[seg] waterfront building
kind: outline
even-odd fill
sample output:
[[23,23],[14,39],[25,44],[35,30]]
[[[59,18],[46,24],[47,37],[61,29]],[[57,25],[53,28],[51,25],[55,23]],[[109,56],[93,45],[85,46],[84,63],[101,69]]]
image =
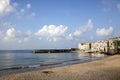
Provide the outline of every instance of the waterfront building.
[[97,52],[104,53],[113,54],[120,53],[120,37],[115,37],[117,38],[111,38],[107,40],[103,40],[93,43],[79,43],[78,45],[78,49],[86,52]]
[[109,53],[113,54],[118,53],[120,52],[120,41],[117,37],[117,39],[111,39],[107,40],[109,41]]
[[78,45],[78,49],[83,50],[90,50],[91,48],[91,43],[79,43]]
[[99,42],[92,43],[91,51],[96,52],[100,52],[107,53],[108,51],[108,41],[97,41]]

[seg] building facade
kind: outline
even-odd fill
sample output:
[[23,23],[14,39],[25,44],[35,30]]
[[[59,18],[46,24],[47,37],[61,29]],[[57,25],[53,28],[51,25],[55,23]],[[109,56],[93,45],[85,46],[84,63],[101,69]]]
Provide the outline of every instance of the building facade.
[[104,53],[113,54],[120,53],[120,37],[115,37],[117,38],[113,38],[106,40],[104,40],[93,43],[80,43],[78,44],[78,48],[79,50],[83,50],[87,52],[97,52]]
[[91,51],[96,52],[102,52],[107,53],[108,51],[108,41],[97,41],[99,42],[92,43],[92,46]]
[[78,48],[78,49],[83,50],[90,50],[91,48],[91,43],[79,43]]

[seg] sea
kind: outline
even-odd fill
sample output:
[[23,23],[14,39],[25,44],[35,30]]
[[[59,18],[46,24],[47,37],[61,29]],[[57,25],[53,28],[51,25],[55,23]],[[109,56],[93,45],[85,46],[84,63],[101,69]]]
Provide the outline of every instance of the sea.
[[103,54],[99,54],[83,53],[79,52],[67,53],[32,53],[32,50],[0,50],[0,76],[16,73],[18,73],[28,71],[42,69],[50,68],[60,66],[70,65],[80,63],[88,62],[101,59],[107,57],[107,55]]

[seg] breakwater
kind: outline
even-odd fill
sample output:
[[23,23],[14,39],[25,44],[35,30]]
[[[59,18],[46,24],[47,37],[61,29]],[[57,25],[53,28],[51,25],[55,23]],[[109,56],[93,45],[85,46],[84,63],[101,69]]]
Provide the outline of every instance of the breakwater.
[[75,48],[71,48],[69,49],[45,49],[33,50],[33,53],[66,53],[73,52],[79,49]]

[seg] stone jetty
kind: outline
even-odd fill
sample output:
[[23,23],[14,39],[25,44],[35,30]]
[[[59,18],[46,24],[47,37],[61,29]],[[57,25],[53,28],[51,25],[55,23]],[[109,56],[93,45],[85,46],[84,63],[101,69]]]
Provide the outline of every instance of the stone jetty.
[[79,49],[75,48],[71,48],[69,49],[43,49],[33,50],[33,53],[66,53],[73,52]]

